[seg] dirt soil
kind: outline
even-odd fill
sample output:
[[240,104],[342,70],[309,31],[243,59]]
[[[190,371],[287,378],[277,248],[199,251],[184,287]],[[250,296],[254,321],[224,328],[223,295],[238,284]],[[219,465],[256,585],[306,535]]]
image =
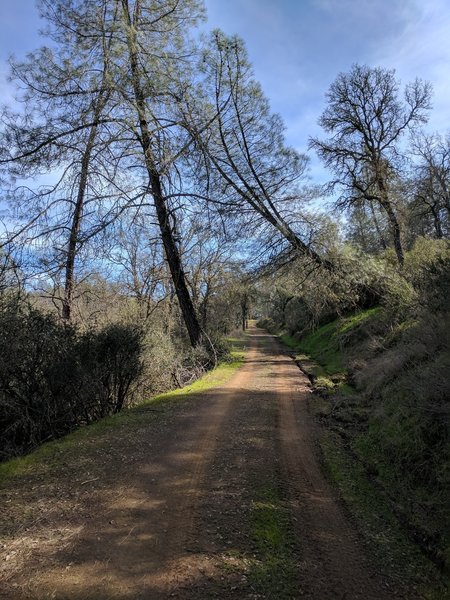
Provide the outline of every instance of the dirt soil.
[[0,598],[15,599],[99,600],[176,599],[239,599],[278,598],[274,591],[255,589],[248,566],[259,557],[250,525],[252,507],[262,486],[274,486],[281,491],[297,543],[293,549],[296,568],[294,598],[383,600],[403,596],[371,565],[357,531],[347,517],[334,490],[324,478],[315,445],[316,427],[308,411],[309,382],[273,337],[260,330],[251,329],[245,365],[222,387],[193,396],[169,411],[163,411],[148,425],[138,427],[130,434],[122,435],[113,428],[108,432],[109,442],[91,446],[75,460],[49,476],[27,475],[17,479],[1,492]]

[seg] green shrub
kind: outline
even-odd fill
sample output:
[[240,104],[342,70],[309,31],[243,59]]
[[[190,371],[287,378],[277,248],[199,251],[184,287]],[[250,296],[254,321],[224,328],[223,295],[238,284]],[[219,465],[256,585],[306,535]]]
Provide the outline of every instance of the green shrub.
[[279,327],[275,321],[272,318],[268,317],[264,317],[260,319],[259,319],[256,324],[258,328],[264,329],[270,333],[275,334],[279,332]]

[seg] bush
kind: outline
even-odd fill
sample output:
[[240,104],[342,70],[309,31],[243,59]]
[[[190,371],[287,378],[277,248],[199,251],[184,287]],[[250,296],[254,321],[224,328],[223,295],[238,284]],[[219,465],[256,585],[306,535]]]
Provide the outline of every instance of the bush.
[[98,419],[110,414],[118,413],[124,408],[125,404],[132,396],[132,386],[138,379],[142,371],[142,363],[140,358],[142,349],[142,332],[136,327],[119,324],[110,324],[99,331],[87,332],[77,341],[76,352],[81,375],[78,395],[90,421]]
[[175,383],[173,375],[173,368],[178,359],[179,351],[170,336],[152,326],[145,336],[144,340],[143,361],[143,367],[141,393],[146,397],[166,391],[174,387]]
[[138,329],[123,325],[110,325],[98,331],[81,334],[72,326],[62,324],[53,317],[27,305],[7,301],[0,304],[0,355],[8,360],[0,361],[0,460],[26,452],[45,441],[59,437],[79,426],[119,411],[132,396],[133,385],[138,379],[141,369],[140,357],[143,337]]
[[25,308],[9,301],[0,311],[0,355],[5,358],[0,363],[0,420],[1,442],[0,453],[3,457],[25,451],[47,439],[62,435],[74,427],[76,420],[73,401],[75,390],[73,374],[75,332],[72,328],[59,326],[53,318],[29,307]]
[[313,319],[313,315],[308,305],[303,298],[294,297],[286,305],[284,312],[285,325],[289,335],[293,335],[298,332],[305,332],[309,330]]
[[275,323],[273,319],[267,317],[263,317],[257,321],[257,327],[267,330],[269,333],[276,334],[279,332],[279,326]]

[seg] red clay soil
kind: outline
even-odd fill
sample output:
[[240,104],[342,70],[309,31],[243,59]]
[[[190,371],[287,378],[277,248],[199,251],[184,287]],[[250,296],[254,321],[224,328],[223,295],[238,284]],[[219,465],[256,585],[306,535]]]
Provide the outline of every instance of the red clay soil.
[[258,488],[269,485],[281,489],[297,542],[293,550],[296,568],[294,598],[382,600],[401,596],[393,591],[365,557],[364,549],[353,525],[347,519],[333,490],[322,474],[315,447],[315,425],[308,412],[309,382],[289,357],[283,354],[276,340],[261,330],[252,329],[245,364],[225,386],[192,397],[168,411],[163,410],[154,421],[123,436],[112,428],[109,442],[86,449],[86,458],[47,479],[26,475],[1,493],[3,508],[0,520],[3,530],[0,561],[0,598],[17,599],[95,600],[118,599],[124,600],[177,598],[188,599],[238,599],[277,598],[276,591],[256,589],[249,574],[249,563],[258,555],[248,522]]

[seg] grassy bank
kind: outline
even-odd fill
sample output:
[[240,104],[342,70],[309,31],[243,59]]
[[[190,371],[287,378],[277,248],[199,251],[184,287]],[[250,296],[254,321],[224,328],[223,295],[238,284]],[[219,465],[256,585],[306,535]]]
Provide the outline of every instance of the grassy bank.
[[417,590],[426,598],[443,600],[448,597],[448,549],[450,545],[448,485],[446,480],[448,443],[444,429],[435,432],[437,420],[424,413],[422,408],[431,404],[429,396],[442,380],[446,361],[442,345],[422,356],[416,340],[431,335],[431,324],[397,324],[395,329],[387,322],[381,308],[375,308],[329,322],[303,338],[281,335],[281,340],[295,352],[294,358],[310,377],[317,389],[310,403],[316,416],[322,423],[320,445],[326,471],[338,487],[345,502],[357,520],[360,529],[379,563],[397,582]]
[[281,334],[280,339],[288,346],[296,352],[295,359],[301,367],[310,377],[314,383],[318,387],[336,391],[339,389],[351,393],[351,387],[345,387],[348,377],[348,370],[343,349],[348,338],[381,315],[382,309],[378,306],[351,316],[343,317],[320,327],[306,336],[302,338]]
[[75,461],[82,456],[87,456],[90,449],[95,450],[113,431],[115,436],[122,434],[126,435],[136,427],[143,427],[175,409],[180,402],[189,400],[190,395],[204,393],[227,382],[243,363],[246,343],[245,338],[230,339],[231,349],[229,355],[215,368],[191,384],[153,397],[118,414],[103,419],[97,422],[81,428],[62,438],[47,443],[27,455],[12,459],[0,464],[0,485],[15,477],[38,472],[42,476],[63,465],[68,461]]

